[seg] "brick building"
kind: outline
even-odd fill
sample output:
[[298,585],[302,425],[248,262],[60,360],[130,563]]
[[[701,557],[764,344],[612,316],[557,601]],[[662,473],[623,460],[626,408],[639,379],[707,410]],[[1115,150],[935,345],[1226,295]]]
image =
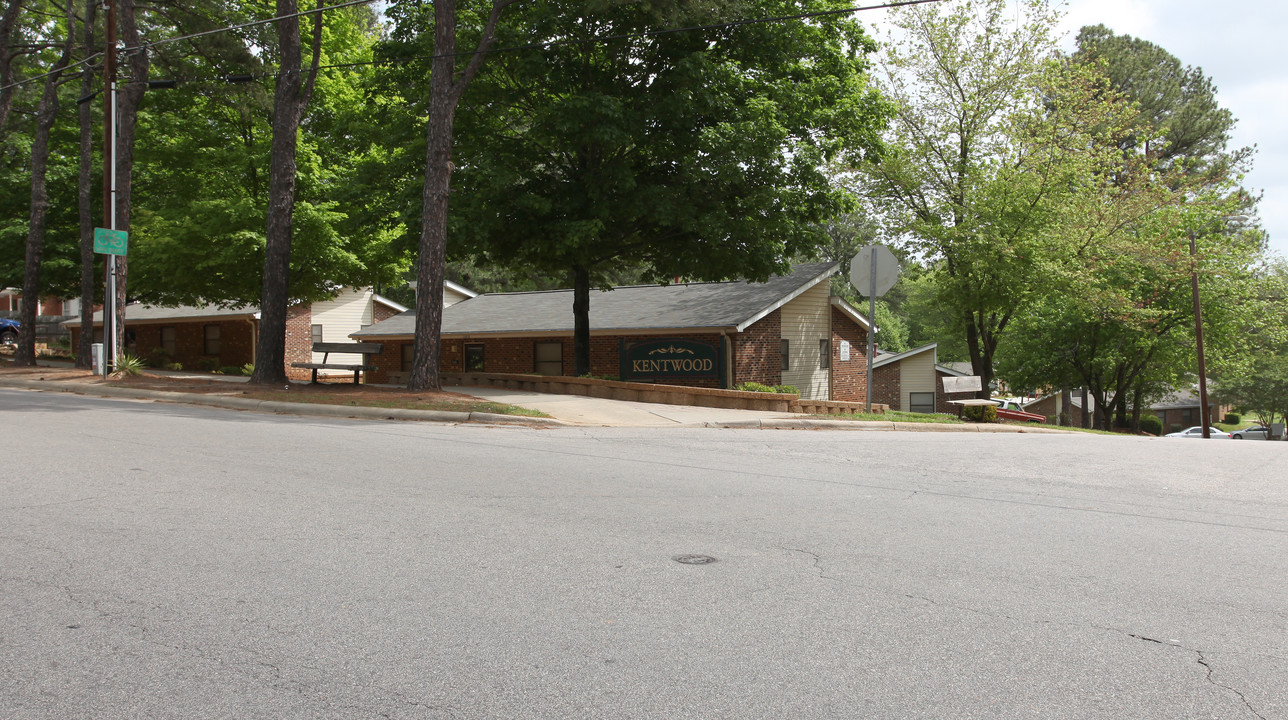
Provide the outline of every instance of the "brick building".
[[[223,308],[213,306],[191,307],[157,307],[131,303],[125,310],[126,352],[145,358],[155,357],[178,363],[185,369],[237,367],[253,363],[259,334],[259,308],[254,306]],[[349,342],[348,335],[405,311],[405,307],[366,289],[345,288],[330,300],[292,306],[288,311],[286,326],[286,372],[292,380],[308,380],[312,371],[289,367],[295,362],[322,362],[322,356],[312,354],[312,342]],[[472,297],[474,293],[454,283],[446,283],[443,302],[447,305]],[[103,316],[101,310],[94,315],[95,342],[103,340]],[[329,361],[360,363],[360,357],[331,354]],[[80,321],[72,320],[63,324],[72,331],[74,343],[79,336]],[[320,375],[351,377],[351,373],[339,371],[319,371]]]
[[972,392],[944,393],[942,380],[946,377],[962,377],[969,374],[937,362],[937,342],[901,353],[878,353],[873,363],[873,402],[887,405],[893,410],[927,413],[957,413],[957,407],[950,404],[950,400],[966,399],[975,396]]
[[[704,387],[730,388],[745,382],[796,386],[802,398],[863,401],[866,390],[866,319],[844,300],[829,295],[829,280],[837,264],[818,263],[795,266],[792,272],[761,283],[735,282],[693,283],[623,287],[590,293],[591,374],[627,380]],[[573,291],[554,291],[483,294],[444,309],[441,334],[440,371],[573,375]],[[384,343],[384,352],[371,360],[379,369],[370,373],[370,382],[403,382],[412,362],[415,314],[409,311],[349,335],[355,340]]]

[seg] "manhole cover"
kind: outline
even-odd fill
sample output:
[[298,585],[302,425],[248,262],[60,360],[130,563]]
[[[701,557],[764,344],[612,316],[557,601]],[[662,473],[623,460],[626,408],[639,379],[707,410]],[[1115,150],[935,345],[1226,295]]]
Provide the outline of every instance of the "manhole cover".
[[683,564],[700,565],[710,564],[718,561],[712,556],[697,554],[687,554],[676,556],[672,560]]

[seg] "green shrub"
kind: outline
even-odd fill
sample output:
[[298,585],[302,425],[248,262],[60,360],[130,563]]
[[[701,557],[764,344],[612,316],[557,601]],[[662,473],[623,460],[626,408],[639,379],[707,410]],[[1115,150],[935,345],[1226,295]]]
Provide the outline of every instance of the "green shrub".
[[1168,432],[1170,433],[1179,432],[1187,428],[1180,424],[1170,424]]
[[206,372],[215,372],[221,367],[217,358],[209,357],[203,357],[197,360],[196,367],[198,370]]
[[139,375],[145,367],[143,359],[139,357],[126,352],[122,352],[117,359],[114,368],[114,372],[123,375]]
[[776,393],[787,394],[799,394],[799,390],[795,386],[789,385],[779,385],[774,387],[772,391]]
[[754,392],[759,392],[770,393],[775,392],[775,388],[760,383],[752,382],[746,382],[736,385],[734,389],[739,391]]
[[243,367],[239,366],[225,366],[218,370],[219,374],[234,376],[241,376],[245,373]]
[[1229,412],[1225,414],[1222,423],[1232,425],[1241,423],[1241,416],[1238,414],[1233,412]]
[[1140,420],[1140,429],[1144,432],[1157,436],[1161,436],[1163,431],[1163,425],[1161,420],[1155,416],[1151,415],[1143,415]]
[[181,363],[175,362],[169,363],[165,366],[165,369],[173,371],[182,371],[183,367]]
[[246,363],[241,367],[241,371],[242,375],[250,377],[254,371],[254,363]]
[[173,359],[171,354],[164,347],[155,347],[148,353],[146,361],[149,367],[158,368],[166,367]]
[[972,405],[970,406],[964,406],[962,414],[963,418],[977,422],[994,423],[998,422],[997,407],[992,405],[983,406],[979,405]]

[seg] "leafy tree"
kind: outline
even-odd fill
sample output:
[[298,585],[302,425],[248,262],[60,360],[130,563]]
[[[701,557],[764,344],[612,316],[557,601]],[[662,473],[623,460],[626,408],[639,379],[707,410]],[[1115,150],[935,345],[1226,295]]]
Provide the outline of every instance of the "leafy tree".
[[970,0],[949,6],[929,5],[896,10],[891,16],[899,33],[887,46],[880,88],[898,106],[890,135],[890,150],[876,163],[859,167],[868,194],[875,200],[870,213],[912,253],[924,257],[933,267],[938,299],[953,309],[973,368],[987,389],[992,381],[997,347],[1017,308],[1021,307],[1040,283],[1044,260],[1051,252],[1045,232],[1063,190],[1079,176],[1078,127],[1088,127],[1088,118],[1071,116],[1072,105],[1063,106],[1064,114],[1047,112],[1038,88],[1061,92],[1068,83],[1050,57],[1054,52],[1055,14],[1040,0],[1021,2],[1022,15],[1013,17],[1005,0]]
[[71,63],[75,46],[76,25],[72,0],[68,0],[60,28],[66,38],[59,54],[44,78],[42,95],[36,110],[35,126],[31,148],[29,220],[25,251],[23,292],[27,302],[23,303],[16,364],[35,366],[35,338],[36,299],[41,295],[40,272],[49,199],[47,184],[47,164],[50,153],[50,134],[57,117],[59,106],[59,85],[63,74]]
[[1123,150],[1139,149],[1157,165],[1165,166],[1180,162],[1193,171],[1209,171],[1221,175],[1247,151],[1242,150],[1232,155],[1228,152],[1229,133],[1235,122],[1233,115],[1217,103],[1214,82],[1198,68],[1184,65],[1172,54],[1153,43],[1127,35],[1118,35],[1103,25],[1082,27],[1078,35],[1074,61],[1098,64],[1113,88],[1138,105],[1142,120],[1155,131],[1152,135],[1125,134],[1118,139]]
[[[846,198],[820,168],[845,152],[853,158],[876,147],[887,109],[866,82],[866,55],[874,46],[856,22],[843,15],[658,34],[665,24],[706,25],[717,22],[712,6],[646,3],[584,5],[574,0],[549,0],[520,7],[502,31],[505,44],[532,48],[496,57],[475,84],[468,113],[462,113],[462,156],[453,237],[485,261],[552,274],[568,273],[573,287],[574,369],[579,374],[589,371],[590,289],[610,286],[613,269],[640,265],[650,281],[768,278],[819,241],[818,223],[846,209]],[[779,0],[749,0],[738,7],[747,16],[791,15],[802,7]],[[804,6],[814,12],[846,7],[833,0],[820,0]]]
[[[279,68],[274,95],[265,256],[261,302],[260,336],[256,345],[255,368],[250,379],[250,383],[280,385],[287,381],[285,363],[286,324],[290,290],[290,261],[295,203],[298,131],[316,81],[321,52],[323,12],[315,13],[312,35],[312,62],[306,74],[301,67],[302,42],[296,0],[276,0]],[[324,0],[318,0],[318,8],[323,7]]]

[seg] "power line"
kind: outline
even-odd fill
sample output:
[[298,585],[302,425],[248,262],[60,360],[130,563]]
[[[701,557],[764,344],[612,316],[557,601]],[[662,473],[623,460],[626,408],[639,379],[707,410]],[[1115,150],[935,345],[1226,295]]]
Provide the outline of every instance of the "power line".
[[20,86],[56,74],[62,73],[88,63],[103,54],[102,52],[96,52],[81,60],[59,69],[52,70],[43,74],[17,81],[8,85],[0,86],[0,90],[8,89]]
[[357,5],[368,4],[377,0],[352,0],[346,2],[285,15],[229,26],[172,38],[167,38],[134,46],[122,48],[126,52],[138,51],[164,44],[192,39],[218,33],[243,29],[275,22],[279,20],[305,16],[331,10]]

